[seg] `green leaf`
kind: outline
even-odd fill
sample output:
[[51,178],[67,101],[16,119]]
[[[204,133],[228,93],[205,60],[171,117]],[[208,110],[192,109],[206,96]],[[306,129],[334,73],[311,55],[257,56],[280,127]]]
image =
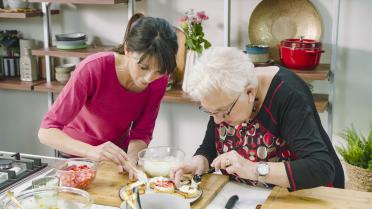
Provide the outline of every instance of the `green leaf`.
[[347,141],[347,146],[339,147],[336,148],[337,150],[343,157],[348,163],[359,167],[372,170],[372,126],[367,139],[361,134],[356,131],[353,125],[349,128],[346,128],[340,135]]

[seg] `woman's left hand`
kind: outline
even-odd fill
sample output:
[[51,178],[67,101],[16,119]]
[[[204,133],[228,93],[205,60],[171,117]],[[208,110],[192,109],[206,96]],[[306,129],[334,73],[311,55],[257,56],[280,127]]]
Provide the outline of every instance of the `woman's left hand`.
[[232,174],[236,173],[235,174],[244,179],[257,180],[256,169],[256,163],[250,161],[250,160],[246,159],[240,155],[234,150],[229,152],[228,152],[218,156],[218,157],[214,159],[211,165],[213,167],[217,170],[224,169],[225,169],[227,173]]

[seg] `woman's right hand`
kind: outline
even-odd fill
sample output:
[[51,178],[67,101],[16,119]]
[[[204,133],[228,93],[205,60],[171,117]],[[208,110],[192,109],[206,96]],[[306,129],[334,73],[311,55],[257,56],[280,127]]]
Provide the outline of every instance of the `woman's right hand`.
[[100,145],[93,147],[94,148],[88,152],[90,153],[87,153],[88,158],[94,161],[99,161],[97,162],[104,161],[109,161],[121,166],[125,166],[128,161],[129,160],[127,155],[124,150],[123,150],[112,142],[108,141]]
[[200,175],[204,173],[209,168],[207,159],[203,156],[199,155],[196,155],[188,162],[182,164],[176,167],[171,169],[170,174],[169,174],[171,179],[174,179],[177,188],[178,186],[179,188],[181,177],[185,174]]

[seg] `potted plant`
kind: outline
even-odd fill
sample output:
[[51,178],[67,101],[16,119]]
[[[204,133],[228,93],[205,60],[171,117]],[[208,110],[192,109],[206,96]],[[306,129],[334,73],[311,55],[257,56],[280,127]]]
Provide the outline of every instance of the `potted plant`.
[[20,51],[19,42],[21,36],[19,32],[16,30],[7,30],[3,31],[0,31],[0,46],[2,50],[1,57],[1,62],[0,62],[3,69],[3,76],[19,76],[19,55]]
[[337,147],[337,150],[343,158],[343,164],[346,170],[347,181],[346,182],[346,188],[349,189],[372,192],[372,127],[369,133],[367,139],[361,134],[357,132],[353,126],[349,127],[351,128],[347,128],[340,134],[345,140],[347,144],[346,145]]
[[202,25],[203,21],[209,20],[209,18],[204,11],[195,12],[192,8],[186,12],[184,16],[181,17],[179,21],[182,28],[186,36],[186,46],[187,50],[186,61],[183,79],[182,90],[186,91],[188,87],[187,84],[187,80],[191,72],[191,69],[198,58],[204,49],[211,47],[211,43],[205,39]]

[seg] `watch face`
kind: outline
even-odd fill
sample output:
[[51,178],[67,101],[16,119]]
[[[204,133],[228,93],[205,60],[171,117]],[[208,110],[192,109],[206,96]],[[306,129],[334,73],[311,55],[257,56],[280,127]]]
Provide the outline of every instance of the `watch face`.
[[269,168],[268,164],[259,164],[257,168],[257,171],[259,175],[264,176],[268,174],[269,172]]

